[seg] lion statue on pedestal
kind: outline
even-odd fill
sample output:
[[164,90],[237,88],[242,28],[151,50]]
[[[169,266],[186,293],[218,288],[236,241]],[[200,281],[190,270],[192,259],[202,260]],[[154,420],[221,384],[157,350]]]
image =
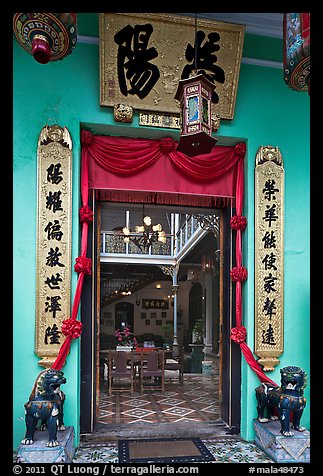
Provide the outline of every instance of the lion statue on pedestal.
[[[303,411],[306,405],[306,399],[303,395],[304,389],[307,385],[307,374],[300,367],[292,366],[288,366],[280,369],[281,377],[281,386],[273,386],[263,383],[255,389],[258,404],[257,408],[258,416],[258,422],[265,423],[271,420],[275,420],[279,419],[281,427],[280,433],[287,437],[293,436],[294,433],[290,430],[290,416],[292,413],[292,427],[299,432],[305,431],[305,427],[300,426],[300,422]],[[278,416],[274,415],[274,409],[276,409]],[[265,410],[267,410],[267,417],[265,417]]]
[[63,415],[63,406],[65,399],[65,395],[59,387],[67,382],[62,371],[55,370],[50,368],[43,371],[39,374],[35,382],[28,402],[24,404],[25,410],[26,434],[21,443],[25,445],[29,445],[33,444],[35,431],[38,421],[41,420],[41,430],[48,428],[49,436],[48,447],[53,447],[58,446],[57,435],[57,429],[64,430]]

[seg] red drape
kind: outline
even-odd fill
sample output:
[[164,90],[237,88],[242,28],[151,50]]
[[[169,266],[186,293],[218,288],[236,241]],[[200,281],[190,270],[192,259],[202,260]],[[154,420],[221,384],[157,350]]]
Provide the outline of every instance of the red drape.
[[[156,140],[136,138],[100,136],[95,135],[84,129],[81,134],[82,150],[82,166],[81,189],[83,209],[88,206],[88,188],[99,189],[126,190],[130,191],[171,193],[232,198],[236,200],[236,216],[241,220],[244,194],[244,157],[246,148],[243,142],[231,147],[217,146],[208,154],[190,157],[176,150],[177,142],[170,138]],[[276,385],[263,372],[245,341],[246,333],[242,323],[242,283],[240,278],[242,265],[242,227],[236,229],[236,265],[238,277],[235,281],[236,307],[236,328],[232,329],[231,339],[239,345],[248,364],[261,381]],[[63,366],[73,338],[78,337],[78,332],[69,331],[53,367],[59,369]],[[80,271],[72,312],[68,328],[74,328],[70,323],[75,323],[82,290],[85,271]],[[88,221],[84,221],[82,228],[81,257],[86,260]]]
[[193,157],[189,157],[176,150],[177,143],[168,137],[162,140],[140,139],[135,139],[123,137],[95,136],[84,133],[88,146],[83,149],[89,157],[89,187],[97,190],[100,189],[136,191],[155,192],[183,194],[184,204],[186,196],[214,196],[215,189],[217,197],[235,197],[236,166],[245,151],[240,150],[241,144],[234,147],[216,146],[216,152]]

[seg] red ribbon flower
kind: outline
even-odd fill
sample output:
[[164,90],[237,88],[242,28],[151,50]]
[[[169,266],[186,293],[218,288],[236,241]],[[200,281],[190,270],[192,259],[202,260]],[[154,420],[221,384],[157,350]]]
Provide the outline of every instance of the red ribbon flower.
[[171,138],[167,137],[160,140],[160,149],[165,152],[168,153],[172,151],[176,148],[176,142]]
[[89,223],[93,221],[93,212],[89,206],[87,205],[84,206],[79,209],[80,220],[83,224],[83,222]]
[[92,132],[88,130],[82,130],[81,135],[81,143],[88,146],[93,142],[94,138]]
[[230,218],[230,227],[234,230],[239,230],[239,229],[243,231],[245,230],[247,223],[246,217],[241,215],[235,215]]
[[92,262],[91,258],[81,256],[76,258],[76,263],[74,266],[75,273],[76,272],[83,272],[88,275],[91,275]]
[[70,337],[74,338],[73,339],[77,338],[81,335],[82,331],[83,324],[79,321],[68,318],[69,319],[65,319],[62,323],[62,332],[65,336]]
[[239,281],[241,282],[246,280],[247,278],[247,270],[245,267],[241,266],[242,267],[234,267],[230,272],[230,276],[232,281],[237,282],[235,281]]
[[241,143],[237,143],[234,148],[235,152],[238,156],[243,157],[245,154],[246,150],[246,146],[244,142],[239,142]]
[[235,342],[238,344],[240,344],[245,341],[247,332],[246,333],[246,328],[243,326],[239,326],[231,329],[230,334],[230,338]]

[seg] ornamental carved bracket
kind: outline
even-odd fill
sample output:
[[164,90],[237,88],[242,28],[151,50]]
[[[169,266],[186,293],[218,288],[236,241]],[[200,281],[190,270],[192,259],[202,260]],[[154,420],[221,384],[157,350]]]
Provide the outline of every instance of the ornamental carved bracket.
[[37,155],[38,192],[36,263],[36,329],[35,352],[41,359],[38,364],[44,367],[50,367],[56,359],[64,337],[61,331],[62,321],[70,317],[71,248],[71,226],[72,212],[71,208],[72,184],[72,141],[68,130],[57,125],[50,126],[46,125],[41,131],[38,142]]
[[268,146],[260,146],[256,156],[255,177],[255,350],[255,354],[259,357],[258,362],[263,368],[264,372],[274,370],[274,366],[279,364],[279,356],[283,353],[284,347],[284,259],[284,172],[281,154],[278,147]]

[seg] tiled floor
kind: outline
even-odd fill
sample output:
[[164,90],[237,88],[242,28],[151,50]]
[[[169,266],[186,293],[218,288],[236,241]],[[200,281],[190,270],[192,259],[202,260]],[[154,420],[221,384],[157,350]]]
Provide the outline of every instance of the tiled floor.
[[[130,391],[116,392],[109,396],[107,390],[107,384],[103,383],[100,395],[100,409],[99,422],[111,424],[158,423],[171,423],[189,421],[196,422],[216,420],[220,417],[220,412],[218,396],[218,374],[215,368],[212,375],[196,374],[184,374],[184,384],[179,384],[178,379],[174,374],[168,373],[165,378],[165,391],[163,395],[160,390],[147,390],[141,395],[137,389],[132,397]],[[252,443],[243,441],[239,438],[229,437],[202,439],[203,442],[215,458],[215,463],[249,463],[268,463],[273,462],[262,450]],[[93,446],[80,446],[76,450],[73,462],[77,463],[94,462],[98,463],[103,462],[118,463],[118,442],[110,442],[105,444],[97,444]]]
[[163,394],[160,389],[146,390],[141,395],[137,390],[132,397],[130,391],[114,392],[109,396],[107,390],[107,385],[103,384],[100,395],[100,408],[99,423],[157,423],[168,423],[184,421],[206,421],[218,419],[220,416],[218,396],[218,375],[185,374],[183,384],[179,384],[178,380],[170,372],[165,375],[165,390]]
[[[215,459],[212,463],[272,463],[273,461],[259,448],[253,443],[242,441],[236,438],[231,438],[222,438],[202,440]],[[84,447],[81,446],[77,448],[74,456],[73,463],[118,463],[118,442],[109,444]]]

